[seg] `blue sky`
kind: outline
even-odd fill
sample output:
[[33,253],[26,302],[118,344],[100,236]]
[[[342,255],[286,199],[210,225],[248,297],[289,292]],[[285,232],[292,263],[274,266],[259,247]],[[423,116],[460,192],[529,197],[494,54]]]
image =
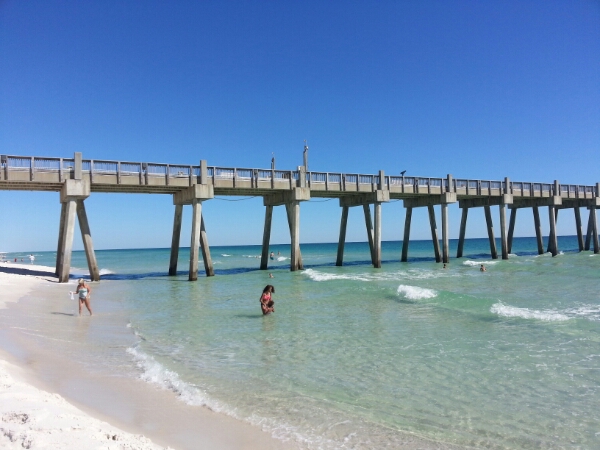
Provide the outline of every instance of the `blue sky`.
[[[268,168],[274,152],[278,168],[290,170],[301,164],[304,138],[309,142],[311,171],[400,174],[420,176],[495,179],[592,184],[600,181],[600,1],[383,1],[379,2],[117,1],[5,1],[0,2],[0,154],[69,157],[79,150],[85,158],[196,164],[203,158],[212,166]],[[96,248],[161,247],[170,246],[173,207],[170,196],[95,194],[85,201]],[[0,251],[55,250],[60,210],[58,194],[1,191]],[[261,198],[233,202],[221,197],[203,204],[210,244],[260,244],[264,214]],[[337,201],[303,203],[301,209],[301,242],[337,242],[340,212]],[[383,240],[401,240],[404,215],[402,201],[383,206]],[[283,208],[275,208],[272,243],[290,242]],[[364,222],[358,210],[351,211],[347,240],[365,240]],[[483,211],[470,213],[468,237],[485,237]],[[424,210],[414,214],[412,238],[430,237]],[[533,235],[531,213],[520,214],[515,235]],[[574,234],[574,219],[566,212],[558,219],[559,234]],[[451,238],[458,235],[460,209],[450,208]],[[189,242],[189,211],[185,211],[181,245]],[[76,235],[74,248],[81,248],[81,239]]]

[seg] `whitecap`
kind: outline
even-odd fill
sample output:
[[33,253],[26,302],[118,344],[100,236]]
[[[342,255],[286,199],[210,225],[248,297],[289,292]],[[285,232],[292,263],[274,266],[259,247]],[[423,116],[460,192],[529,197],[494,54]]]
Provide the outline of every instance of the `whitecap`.
[[100,269],[99,274],[102,275],[114,274],[115,272],[112,271],[108,269]]
[[221,256],[225,257],[229,257],[233,255],[227,254],[221,254]]
[[498,263],[500,261],[477,261],[467,260],[462,263],[462,264],[468,266],[479,266],[483,264],[484,265],[493,265]]
[[532,319],[546,321],[565,321],[570,319],[570,317],[562,312],[555,310],[534,310],[527,308],[522,308],[506,305],[500,302],[500,303],[493,304],[489,311],[503,317],[515,317],[525,319]]
[[277,261],[283,261],[285,260],[290,258],[288,258],[283,256],[279,256],[278,258],[277,256]]
[[308,276],[311,280],[321,282],[321,281],[344,280],[369,281],[369,278],[364,276],[358,275],[338,274],[334,274],[322,272],[317,271],[313,269],[307,269],[303,271],[304,275]]
[[397,293],[403,296],[408,299],[413,300],[433,298],[437,296],[437,292],[435,290],[431,289],[414,286],[406,285],[399,285],[397,289]]
[[580,305],[582,306],[566,309],[564,312],[571,317],[576,318],[585,318],[592,321],[600,321],[600,305]]

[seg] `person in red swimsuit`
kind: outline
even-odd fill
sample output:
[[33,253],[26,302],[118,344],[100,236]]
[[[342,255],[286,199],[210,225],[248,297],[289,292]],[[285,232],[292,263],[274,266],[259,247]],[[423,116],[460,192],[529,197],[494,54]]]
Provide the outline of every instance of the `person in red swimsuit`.
[[263,315],[266,315],[274,311],[274,302],[271,295],[275,293],[275,288],[271,285],[267,285],[263,290],[260,300],[261,308]]

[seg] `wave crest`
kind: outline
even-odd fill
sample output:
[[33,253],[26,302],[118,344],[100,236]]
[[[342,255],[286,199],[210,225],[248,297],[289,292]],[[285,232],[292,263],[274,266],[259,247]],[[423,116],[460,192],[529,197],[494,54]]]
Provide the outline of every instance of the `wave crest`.
[[484,260],[478,261],[468,260],[466,261],[465,261],[461,264],[468,266],[479,266],[483,264],[484,265],[493,265],[498,263],[498,261],[482,261]]
[[525,319],[532,319],[546,321],[565,321],[570,319],[570,317],[564,313],[553,310],[544,310],[540,311],[506,305],[502,303],[495,303],[490,309],[491,312],[503,317],[515,317]]
[[143,380],[167,390],[171,390],[179,396],[180,400],[187,404],[195,406],[204,406],[216,412],[229,413],[226,408],[210,398],[198,388],[181,380],[177,373],[166,368],[151,356],[135,348],[128,348],[127,352],[132,355],[138,367],[143,371],[140,377]]
[[398,295],[402,295],[406,298],[412,300],[424,299],[433,298],[437,296],[437,292],[435,290],[431,289],[414,286],[406,285],[399,285],[397,289]]

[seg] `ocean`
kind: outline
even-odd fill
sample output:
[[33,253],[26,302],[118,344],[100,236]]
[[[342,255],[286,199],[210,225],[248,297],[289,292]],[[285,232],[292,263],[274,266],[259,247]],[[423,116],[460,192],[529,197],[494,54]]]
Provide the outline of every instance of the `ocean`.
[[[91,369],[118,376],[136,377],[171,391],[192,408],[201,405],[260,427],[279,439],[292,440],[305,449],[369,449],[396,448],[408,438],[423,439],[423,449],[445,445],[491,449],[600,448],[600,255],[577,251],[576,237],[559,237],[560,255],[537,255],[535,238],[515,238],[509,261],[490,259],[488,239],[467,239],[463,259],[452,258],[446,269],[434,261],[431,241],[410,241],[409,263],[400,263],[401,242],[383,242],[381,270],[371,267],[367,243],[347,243],[343,267],[335,267],[337,244],[301,244],[305,270],[289,272],[289,245],[271,245],[275,256],[266,272],[259,270],[261,246],[211,247],[216,277],[205,278],[202,265],[197,283],[187,281],[189,249],[181,249],[177,276],[168,277],[169,249],[105,250],[96,253],[103,280],[113,280],[92,284],[92,304],[97,315],[111,318],[112,331],[92,330],[85,335],[97,350],[81,352]],[[275,314],[262,316],[258,299],[266,283],[275,285]],[[87,273],[84,252],[73,253],[73,278]],[[35,252],[36,264],[54,266],[55,252]],[[451,241],[451,254],[456,255],[456,241]],[[24,257],[28,255],[7,254],[8,259]]]

